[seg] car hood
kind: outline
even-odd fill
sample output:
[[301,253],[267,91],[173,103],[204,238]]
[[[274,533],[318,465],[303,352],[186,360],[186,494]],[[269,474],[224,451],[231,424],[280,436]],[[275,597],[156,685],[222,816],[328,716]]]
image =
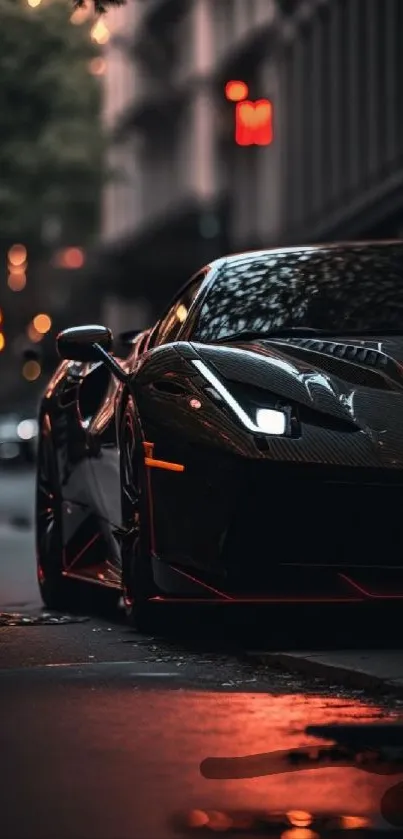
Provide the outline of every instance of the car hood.
[[403,466],[403,337],[386,337],[381,335],[369,338],[327,338],[323,340],[316,338],[282,338],[221,345],[193,345],[199,355],[227,380],[263,389],[284,400],[307,407],[320,415],[350,422],[363,431],[383,450],[382,459],[390,464]]

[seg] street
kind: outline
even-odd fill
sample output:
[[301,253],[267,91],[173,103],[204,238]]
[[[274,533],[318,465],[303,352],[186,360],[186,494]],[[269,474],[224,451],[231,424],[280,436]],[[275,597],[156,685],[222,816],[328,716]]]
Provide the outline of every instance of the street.
[[198,633],[187,630],[163,640],[139,635],[126,628],[121,614],[102,614],[94,601],[94,614],[78,616],[44,616],[36,590],[32,527],[33,475],[27,472],[0,475],[0,581],[2,625],[0,629],[0,741],[3,758],[2,782],[0,786],[0,835],[12,839],[130,839],[160,839],[206,823],[214,830],[228,830],[237,820],[227,812],[243,811],[244,826],[258,812],[281,811],[334,812],[351,818],[378,813],[382,793],[391,786],[391,779],[350,768],[332,768],[244,780],[210,779],[202,776],[199,765],[208,757],[235,757],[287,749],[320,742],[303,734],[308,724],[395,718],[399,709],[398,699],[374,700],[362,690],[351,692],[249,662],[244,655],[243,629],[226,633],[220,625]]

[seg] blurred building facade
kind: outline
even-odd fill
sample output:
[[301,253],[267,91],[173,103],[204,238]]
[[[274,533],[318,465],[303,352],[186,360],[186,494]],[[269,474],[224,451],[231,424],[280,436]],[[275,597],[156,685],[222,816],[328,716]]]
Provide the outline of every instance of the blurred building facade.
[[[115,140],[110,164],[122,174],[105,189],[103,237],[98,269],[118,294],[130,299],[134,309],[123,308],[127,318],[139,325],[153,317],[147,299],[156,311],[176,289],[202,263],[224,252],[271,245],[342,238],[400,235],[403,228],[401,185],[403,174],[403,128],[399,80],[402,61],[403,3],[399,0],[146,0],[135,0],[108,15],[113,36],[108,46],[105,82],[105,118]],[[237,146],[234,139],[234,105],[224,98],[225,83],[232,78],[246,82],[251,99],[269,98],[274,108],[274,141],[266,147]],[[120,323],[122,316],[116,309],[115,320]]]
[[284,0],[280,5],[283,12],[279,34],[278,51],[282,82],[283,123],[284,183],[283,233],[290,241],[347,237],[396,236],[402,232],[403,208],[401,193],[403,174],[403,120],[399,80],[401,76],[403,57],[403,4],[396,0],[333,0],[297,3]]

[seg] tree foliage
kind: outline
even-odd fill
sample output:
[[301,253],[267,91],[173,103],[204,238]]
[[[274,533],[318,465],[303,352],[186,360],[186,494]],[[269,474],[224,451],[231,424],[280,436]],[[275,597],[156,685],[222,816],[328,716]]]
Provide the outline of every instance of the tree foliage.
[[[93,5],[96,13],[101,14],[106,12],[109,7],[116,7],[120,6],[125,5],[127,0],[92,0]],[[73,0],[73,4],[75,8],[81,8],[85,7],[89,4],[90,0]]]
[[102,180],[103,142],[100,126],[100,97],[99,80],[89,73],[89,62],[99,53],[89,36],[89,24],[74,26],[70,24],[71,4],[58,0],[32,8],[21,0],[0,0],[1,21],[0,40],[0,235],[3,240],[10,238],[39,240],[45,219],[56,217],[69,231],[75,224],[80,230],[94,215],[94,210],[99,202],[99,192]]

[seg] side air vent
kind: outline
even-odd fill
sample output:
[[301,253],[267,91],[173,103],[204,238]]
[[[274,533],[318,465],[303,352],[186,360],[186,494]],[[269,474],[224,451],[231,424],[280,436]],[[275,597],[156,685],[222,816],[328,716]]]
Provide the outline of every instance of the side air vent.
[[324,341],[320,341],[316,339],[293,339],[292,343],[300,346],[305,349],[333,356],[342,359],[382,370],[386,368],[388,363],[388,357],[384,354],[370,348],[342,343]]
[[[380,390],[394,390],[392,381],[386,377],[387,370],[385,368],[389,361],[387,357],[366,348],[307,340],[295,340],[282,344],[282,350],[300,358],[305,361],[311,362],[328,374],[337,376],[354,385],[359,385]],[[366,356],[364,361],[364,353],[374,356],[380,356],[383,364],[377,363],[377,359]]]

